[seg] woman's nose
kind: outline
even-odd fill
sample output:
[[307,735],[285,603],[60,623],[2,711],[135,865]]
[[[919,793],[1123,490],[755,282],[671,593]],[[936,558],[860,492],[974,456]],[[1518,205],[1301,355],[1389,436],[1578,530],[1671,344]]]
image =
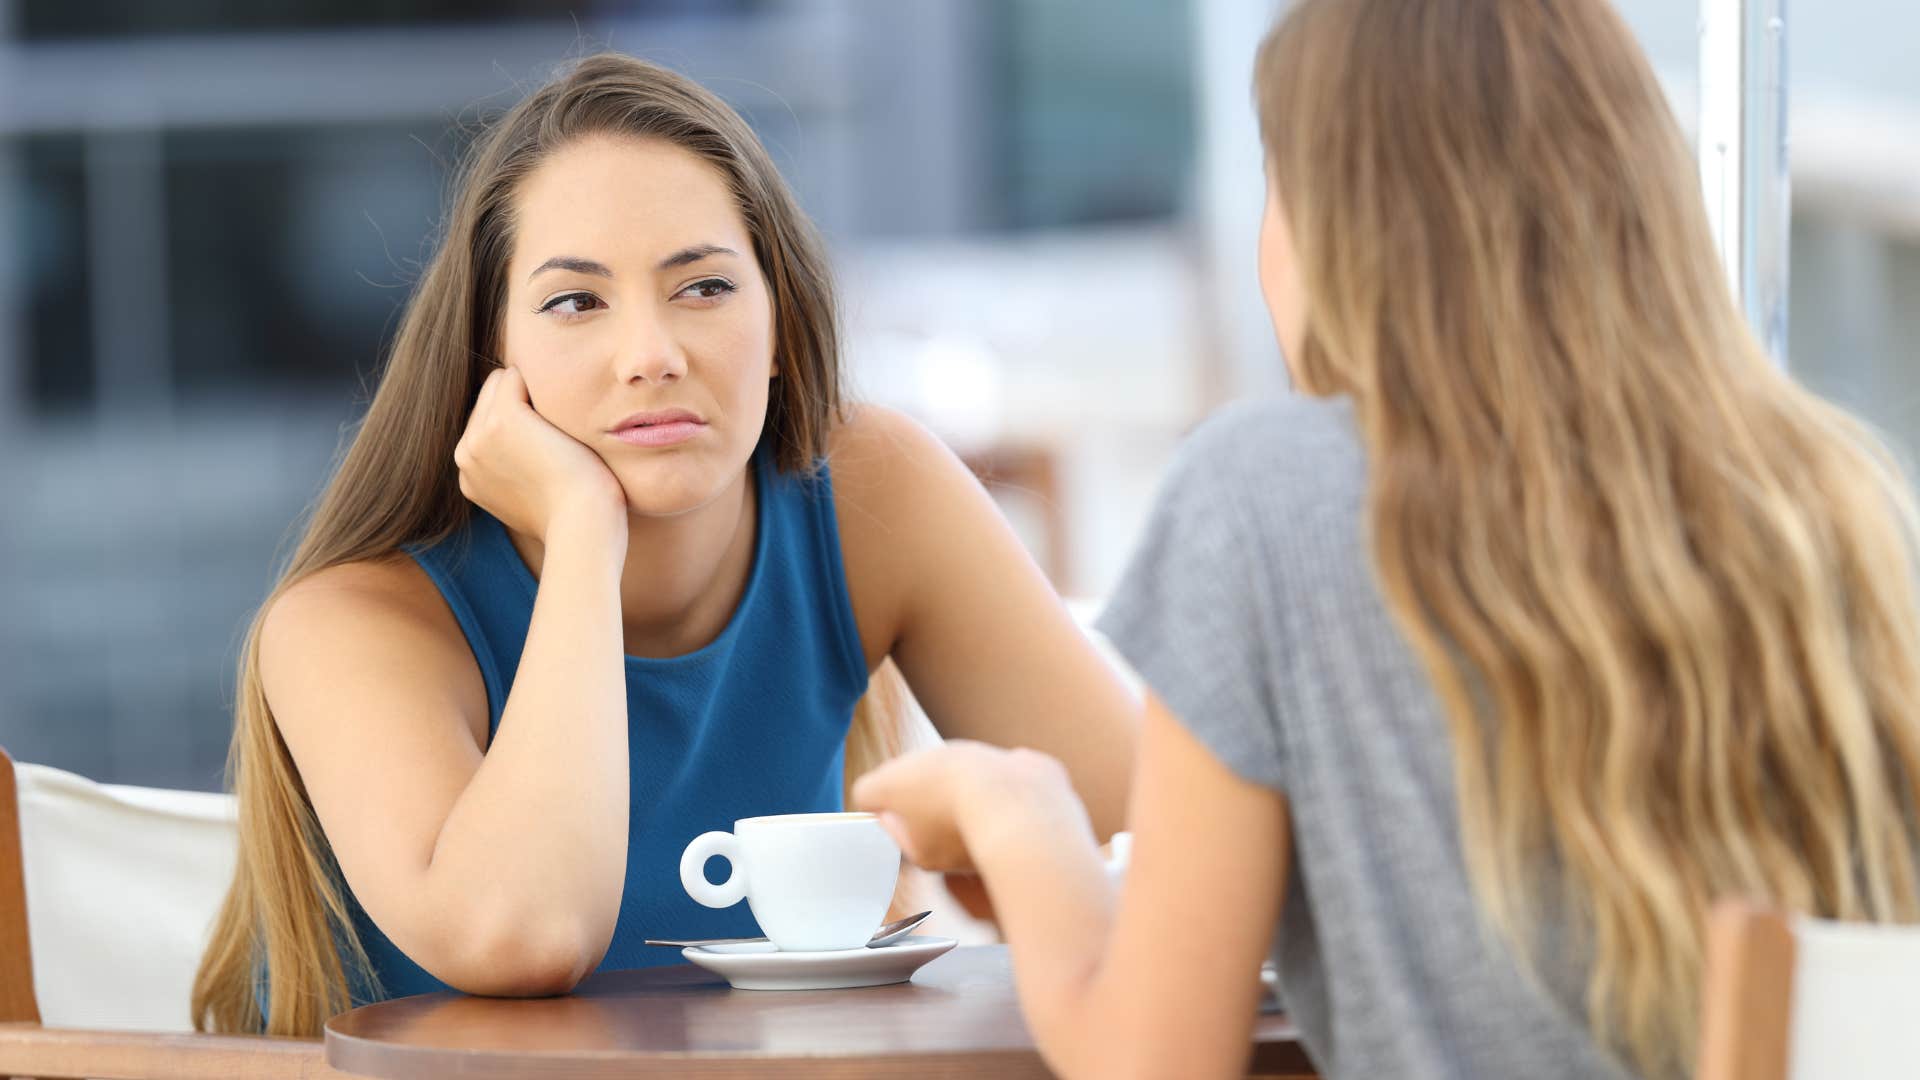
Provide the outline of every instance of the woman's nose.
[[618,362],[620,379],[624,382],[665,383],[676,381],[685,375],[687,366],[685,354],[676,341],[658,323],[651,323],[628,335]]

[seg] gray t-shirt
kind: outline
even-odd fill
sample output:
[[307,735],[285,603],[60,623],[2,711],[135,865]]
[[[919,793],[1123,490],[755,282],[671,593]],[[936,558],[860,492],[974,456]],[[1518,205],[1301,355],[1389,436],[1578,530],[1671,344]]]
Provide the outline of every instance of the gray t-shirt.
[[1319,1069],[1328,1077],[1621,1077],[1623,1068],[1591,1041],[1579,1001],[1586,973],[1565,949],[1539,959],[1537,984],[1478,914],[1461,856],[1449,737],[1438,698],[1386,608],[1372,570],[1365,533],[1365,460],[1348,405],[1290,398],[1230,406],[1192,435],[1170,471],[1144,539],[1098,626],[1187,727],[1234,773],[1287,794],[1292,819],[1292,864],[1274,951],[1285,1003]]

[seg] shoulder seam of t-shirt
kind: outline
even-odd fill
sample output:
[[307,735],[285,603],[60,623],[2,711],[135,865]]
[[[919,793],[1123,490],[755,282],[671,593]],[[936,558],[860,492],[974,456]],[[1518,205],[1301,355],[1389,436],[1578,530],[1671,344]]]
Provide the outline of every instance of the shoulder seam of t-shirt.
[[[1243,467],[1236,417],[1242,407],[1232,406],[1211,416],[1185,440],[1160,486],[1148,524],[1100,627],[1188,729],[1225,767],[1253,783],[1280,789],[1285,771],[1273,733],[1272,693],[1260,623],[1265,602],[1249,601],[1243,594],[1271,584],[1265,567],[1235,566],[1253,559],[1246,515],[1238,509],[1223,509],[1249,480]],[[1189,612],[1197,625],[1175,625],[1183,606],[1196,602],[1216,608]]]
[[[1237,555],[1247,573],[1254,629],[1278,626],[1272,609],[1275,602],[1274,583],[1255,522],[1247,512],[1243,500],[1225,499],[1230,517],[1230,535],[1236,539]],[[1258,673],[1260,677],[1256,698],[1268,712],[1268,723],[1256,726],[1254,739],[1265,742],[1283,790],[1290,768],[1279,700],[1271,683],[1275,672],[1269,667]],[[1244,456],[1235,456],[1237,486],[1254,484],[1256,475],[1245,470]]]

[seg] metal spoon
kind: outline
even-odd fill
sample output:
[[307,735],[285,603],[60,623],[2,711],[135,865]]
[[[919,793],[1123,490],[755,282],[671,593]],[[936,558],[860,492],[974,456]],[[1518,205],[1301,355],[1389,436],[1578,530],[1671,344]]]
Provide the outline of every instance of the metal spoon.
[[[870,938],[865,947],[874,948],[889,944],[909,934],[931,915],[932,911],[924,911],[919,913],[884,925]],[[690,940],[647,939],[644,944],[654,946],[681,947],[695,947],[766,942],[768,937],[756,937]]]

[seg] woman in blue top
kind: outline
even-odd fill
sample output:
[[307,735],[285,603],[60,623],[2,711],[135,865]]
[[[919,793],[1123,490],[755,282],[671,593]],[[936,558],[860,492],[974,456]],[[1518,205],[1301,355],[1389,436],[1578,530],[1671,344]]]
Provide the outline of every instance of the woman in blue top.
[[700,908],[679,887],[677,855],[693,836],[755,814],[839,810],[844,785],[897,743],[874,671],[891,658],[943,733],[1041,749],[1065,761],[1103,833],[1118,827],[1131,760],[1133,700],[1086,642],[976,482],[932,436],[895,413],[843,404],[832,292],[820,243],[758,143],[737,114],[686,78],[611,54],[582,61],[509,112],[471,151],[442,240],[412,299],[376,396],[284,575],[257,617],[241,662],[233,761],[242,835],[238,872],[195,985],[194,1016],[202,1028],[308,1036],[354,1000],[447,987],[500,996],[564,992],[593,970],[675,960],[640,944],[642,937],[750,934],[748,912]]

